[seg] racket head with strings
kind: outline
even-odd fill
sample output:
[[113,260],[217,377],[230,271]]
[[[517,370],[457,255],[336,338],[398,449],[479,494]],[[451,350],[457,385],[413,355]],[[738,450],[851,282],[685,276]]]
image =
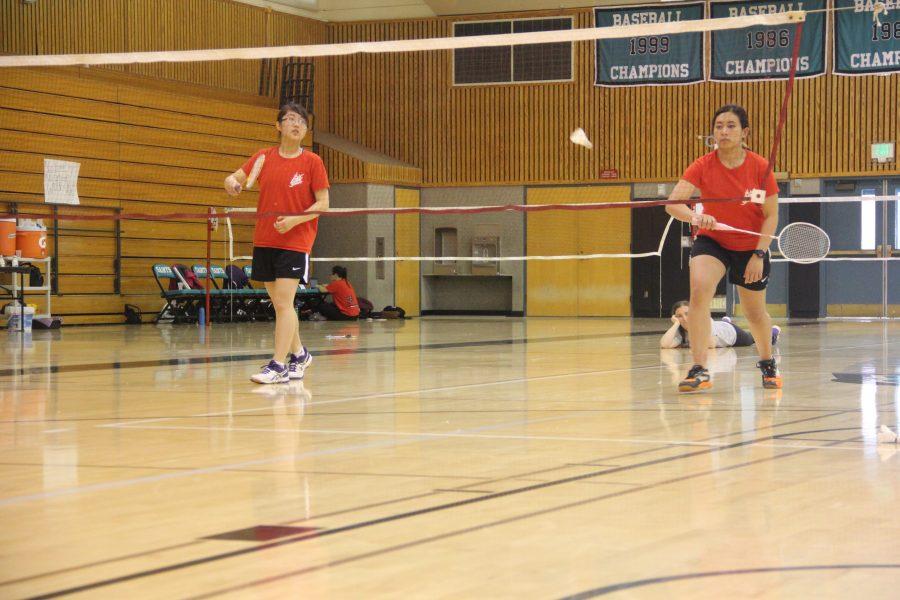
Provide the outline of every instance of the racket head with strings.
[[264,165],[265,159],[265,155],[260,155],[254,162],[243,189],[252,189],[258,178]]
[[826,232],[814,224],[803,222],[796,222],[788,225],[782,230],[778,237],[778,247],[782,255],[789,261],[801,264],[811,264],[819,261],[826,257],[830,249],[830,238]]

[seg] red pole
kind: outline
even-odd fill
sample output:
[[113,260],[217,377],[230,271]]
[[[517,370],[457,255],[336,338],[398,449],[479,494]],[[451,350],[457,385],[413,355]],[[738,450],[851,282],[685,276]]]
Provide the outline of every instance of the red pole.
[[781,107],[771,150],[769,156],[767,169],[760,183],[760,188],[765,190],[765,183],[769,176],[774,170],[776,161],[783,132],[788,114],[789,103],[793,91],[798,63],[803,30],[803,21],[797,23],[794,36],[791,60],[792,60],[787,84]]
[[212,276],[211,271],[211,248],[212,226],[212,210],[211,206],[208,210],[207,227],[206,268],[206,281],[205,305],[206,315],[206,327],[211,327],[211,319],[210,308],[211,304],[210,295],[210,281]]

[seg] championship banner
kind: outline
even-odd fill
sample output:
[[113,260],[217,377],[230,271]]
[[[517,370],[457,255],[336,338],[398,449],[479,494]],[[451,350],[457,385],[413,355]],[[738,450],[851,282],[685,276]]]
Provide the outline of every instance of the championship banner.
[[[606,86],[623,86],[681,84],[700,82],[704,80],[703,33],[684,33],[680,34],[598,40],[595,44],[596,67],[595,85]],[[663,23],[704,19],[704,3],[671,5],[638,7],[633,6],[611,9],[595,8],[595,27],[607,27]]]
[[[835,0],[835,54],[834,73],[849,75],[859,75],[900,72],[900,0],[884,0],[880,3],[873,0]],[[882,11],[880,5],[887,9],[886,13]],[[874,18],[877,9],[879,14]]]
[[[710,79],[716,81],[736,81],[788,79],[791,71],[795,25],[751,27],[734,31],[712,33],[712,66]],[[825,71],[826,19],[824,12],[808,12],[803,27],[796,77],[810,77],[822,75]],[[748,2],[733,2],[711,3],[711,18],[718,18],[798,11],[817,11],[827,8],[827,0],[782,1],[759,0]]]

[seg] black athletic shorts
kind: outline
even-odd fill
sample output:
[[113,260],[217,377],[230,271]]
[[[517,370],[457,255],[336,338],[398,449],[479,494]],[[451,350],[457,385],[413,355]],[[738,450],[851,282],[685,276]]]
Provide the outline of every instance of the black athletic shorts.
[[305,253],[282,249],[263,247],[254,247],[252,263],[252,279],[261,282],[271,282],[280,278],[299,279],[300,283],[306,285],[309,277],[309,255]]
[[753,250],[743,251],[726,249],[710,237],[703,235],[698,235],[693,242],[691,256],[709,255],[719,260],[726,267],[728,275],[728,281],[738,286],[751,290],[757,291],[766,289],[771,265],[768,251],[764,259],[762,279],[751,284],[744,283],[744,274],[748,263],[753,254]]

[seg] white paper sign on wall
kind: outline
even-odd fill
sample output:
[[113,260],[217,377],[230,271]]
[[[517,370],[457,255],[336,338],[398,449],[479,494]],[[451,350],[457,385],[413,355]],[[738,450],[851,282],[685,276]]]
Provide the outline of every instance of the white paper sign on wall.
[[80,204],[77,188],[77,182],[81,163],[48,159],[44,159],[44,194],[46,203],[77,205]]

